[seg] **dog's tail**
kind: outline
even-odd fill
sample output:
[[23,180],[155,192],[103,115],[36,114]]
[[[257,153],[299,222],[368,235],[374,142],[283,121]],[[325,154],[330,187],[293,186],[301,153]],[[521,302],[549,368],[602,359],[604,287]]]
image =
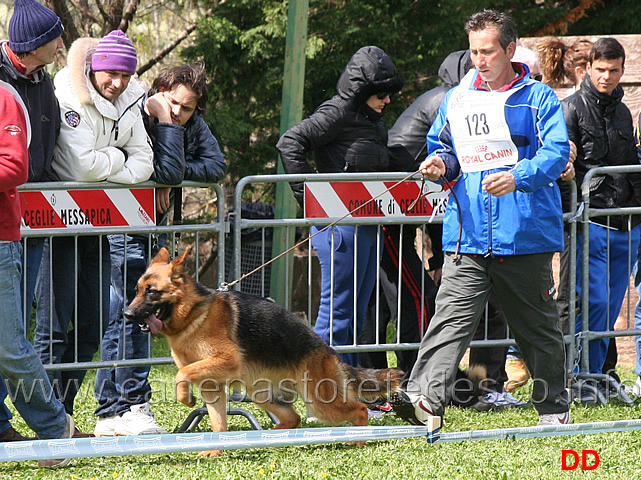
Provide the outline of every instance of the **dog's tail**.
[[341,367],[344,376],[348,379],[350,387],[350,394],[354,396],[364,403],[378,403],[386,400],[392,391],[400,387],[404,372],[395,368],[380,369],[360,368],[341,363]]

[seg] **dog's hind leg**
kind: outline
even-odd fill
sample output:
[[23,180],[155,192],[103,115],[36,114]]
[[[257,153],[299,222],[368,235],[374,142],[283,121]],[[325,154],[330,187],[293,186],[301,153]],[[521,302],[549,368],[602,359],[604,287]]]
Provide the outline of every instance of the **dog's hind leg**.
[[278,429],[290,429],[297,428],[301,421],[300,416],[296,413],[291,404],[277,403],[273,402],[269,403],[268,402],[256,404],[261,408],[277,417],[279,424],[273,428]]
[[[201,394],[206,404],[207,409],[213,433],[214,432],[222,432],[227,431],[227,403],[226,394],[223,392],[218,392],[212,393],[201,390]],[[218,456],[222,451],[220,450],[211,450],[207,451],[199,452],[199,456],[208,457]]]

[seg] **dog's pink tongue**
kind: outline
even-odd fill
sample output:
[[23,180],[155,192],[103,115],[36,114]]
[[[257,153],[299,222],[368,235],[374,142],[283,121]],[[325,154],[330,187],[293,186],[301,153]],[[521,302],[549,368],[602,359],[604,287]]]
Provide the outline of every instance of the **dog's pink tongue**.
[[162,327],[162,321],[158,319],[154,314],[150,315],[146,320],[146,323],[148,326],[152,334],[154,334],[159,333]]

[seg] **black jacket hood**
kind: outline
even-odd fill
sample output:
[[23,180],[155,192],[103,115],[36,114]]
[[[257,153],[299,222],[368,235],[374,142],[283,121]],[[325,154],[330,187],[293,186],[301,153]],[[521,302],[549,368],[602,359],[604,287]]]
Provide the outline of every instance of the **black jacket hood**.
[[404,83],[402,75],[398,74],[390,57],[381,49],[375,46],[367,46],[359,49],[349,60],[337,83],[338,94],[344,99],[354,99],[357,104],[363,104],[371,95],[381,92],[387,92],[394,93],[400,91]]
[[469,49],[451,52],[444,60],[439,68],[439,76],[447,86],[455,86],[459,84],[462,79],[472,66],[471,58]]

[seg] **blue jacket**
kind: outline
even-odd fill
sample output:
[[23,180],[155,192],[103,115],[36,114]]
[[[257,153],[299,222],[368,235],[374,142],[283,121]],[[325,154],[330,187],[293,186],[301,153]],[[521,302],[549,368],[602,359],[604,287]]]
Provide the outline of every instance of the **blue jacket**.
[[[429,155],[437,155],[443,159],[447,169],[445,177],[450,181],[458,180],[453,187],[458,203],[451,194],[444,218],[443,251],[455,252],[459,228],[458,210],[461,209],[462,225],[460,253],[474,254],[515,255],[562,251],[563,245],[561,199],[556,180],[565,168],[570,153],[567,131],[560,102],[551,88],[544,84],[531,80],[526,65],[512,63],[519,74],[507,88],[516,90],[505,103],[505,115],[512,139],[518,150],[518,163],[510,169],[516,181],[516,191],[500,197],[483,192],[481,182],[486,176],[500,170],[466,173],[462,173],[453,144],[447,115],[449,98],[459,86],[449,91],[439,109],[439,113],[427,136]],[[476,71],[472,69],[473,80],[469,85],[470,90],[483,90],[481,80]]]
[[146,130],[152,141],[154,153],[154,170],[151,179],[158,183],[169,185],[177,185],[186,180],[208,183],[216,183],[223,179],[227,166],[217,141],[200,113],[196,111],[185,126],[156,122],[152,122],[144,109],[147,95],[140,100],[139,104]]

